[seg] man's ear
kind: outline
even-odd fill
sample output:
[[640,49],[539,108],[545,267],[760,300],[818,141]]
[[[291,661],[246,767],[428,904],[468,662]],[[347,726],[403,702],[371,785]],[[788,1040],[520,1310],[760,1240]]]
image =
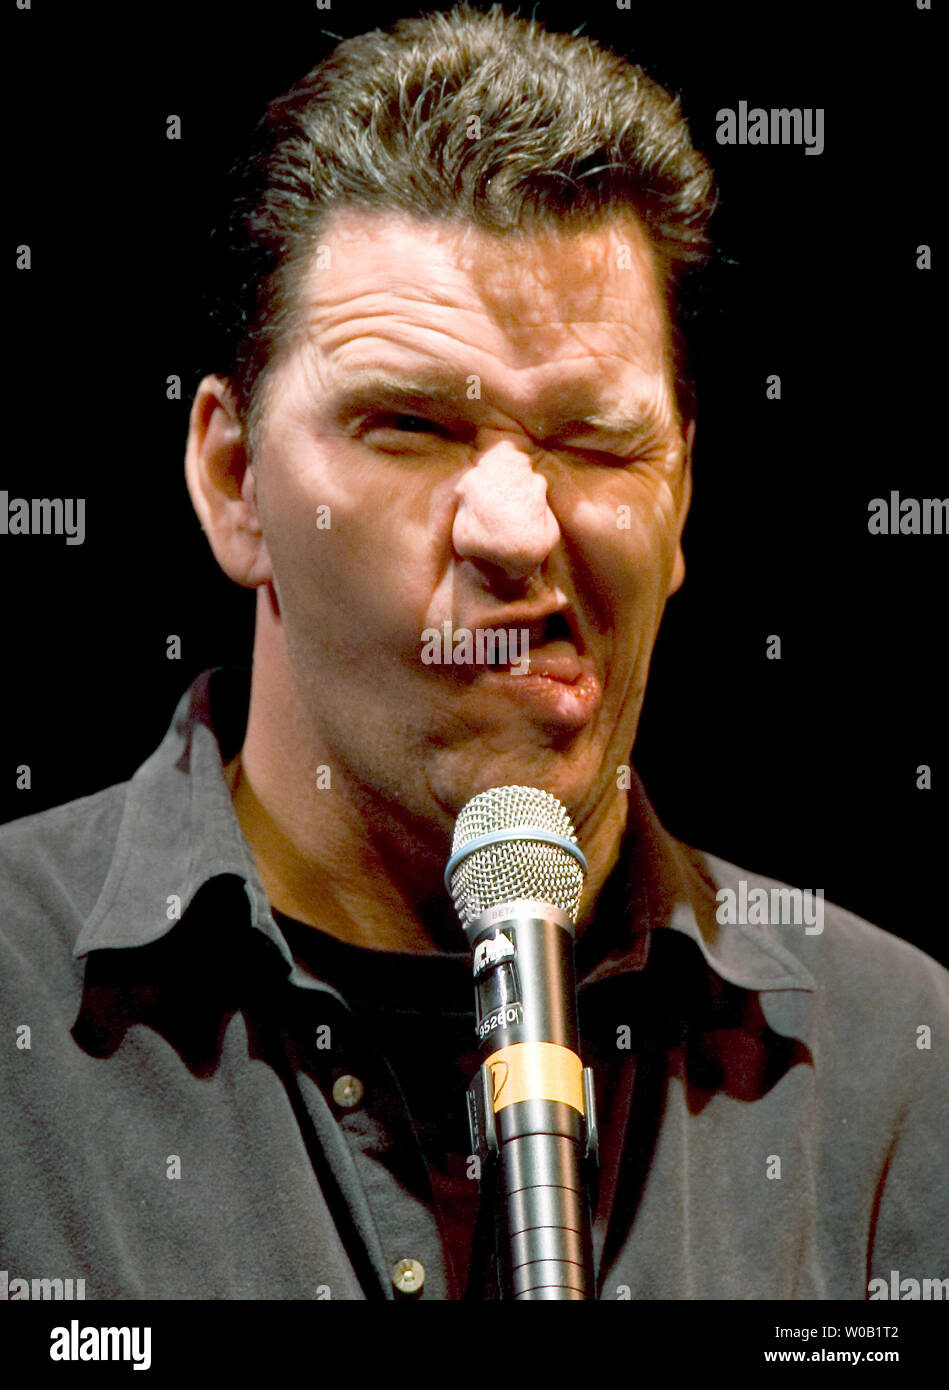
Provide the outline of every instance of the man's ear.
[[677,543],[673,574],[669,591],[670,595],[680,589],[685,577],[685,563],[681,540],[692,494],[692,460],[696,423],[694,419],[689,422],[684,435],[685,452],[684,457],[680,504],[677,523],[678,527]]
[[272,580],[270,560],[258,515],[255,475],[249,464],[245,436],[231,391],[225,379],[210,375],[201,381],[192,407],[186,453],[186,479],[193,505],[220,566],[232,580],[245,587],[258,587]]

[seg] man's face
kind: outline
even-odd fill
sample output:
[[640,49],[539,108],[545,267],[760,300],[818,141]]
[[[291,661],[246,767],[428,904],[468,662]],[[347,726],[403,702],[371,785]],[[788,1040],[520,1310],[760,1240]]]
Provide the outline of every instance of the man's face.
[[[580,235],[506,239],[451,225],[348,210],[330,220],[301,289],[303,333],[272,372],[253,469],[289,681],[310,755],[332,768],[333,786],[351,790],[366,805],[444,836],[464,802],[486,787],[518,782],[550,790],[566,804],[578,825],[617,802],[617,767],[629,758],[645,688],[648,665],[666,598],[682,579],[679,540],[688,501],[688,449],[674,399],[665,315],[642,232],[627,222]],[[461,630],[487,630],[529,631],[530,673],[454,661]],[[454,636],[439,647],[423,634],[448,622]]]

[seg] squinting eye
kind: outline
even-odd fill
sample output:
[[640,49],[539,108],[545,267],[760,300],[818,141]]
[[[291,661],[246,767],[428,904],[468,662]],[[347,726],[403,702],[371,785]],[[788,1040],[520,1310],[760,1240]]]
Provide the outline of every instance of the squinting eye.
[[614,467],[620,467],[629,466],[634,460],[635,456],[621,453],[578,446],[560,446],[562,450],[573,456],[579,456],[590,463]]
[[[424,448],[412,439],[422,437],[434,442],[424,446],[430,453],[435,441],[450,442],[453,432],[447,427],[429,418],[410,414],[390,412],[374,415],[364,420],[358,435],[368,446],[392,453],[417,453]],[[403,444],[397,443],[400,437],[405,440]]]
[[377,427],[384,428],[388,427],[402,432],[415,433],[440,433],[442,428],[434,422],[425,418],[412,415],[394,415],[378,421]]

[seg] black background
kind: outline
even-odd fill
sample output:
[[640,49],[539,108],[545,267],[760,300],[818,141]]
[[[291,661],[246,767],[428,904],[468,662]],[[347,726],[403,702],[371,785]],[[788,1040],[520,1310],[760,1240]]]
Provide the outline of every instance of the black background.
[[[697,143],[710,154],[722,191],[716,233],[721,259],[702,324],[697,365],[700,402],[695,501],[686,533],[687,584],[666,612],[634,760],[665,823],[677,836],[755,871],[813,889],[948,961],[940,887],[945,815],[941,664],[945,538],[868,535],[867,501],[895,490],[916,498],[944,495],[932,302],[936,273],[916,270],[916,246],[934,242],[942,150],[935,121],[940,81],[933,15],[900,0],[865,9],[821,3],[637,3],[628,11],[594,0],[583,5],[537,4],[539,19],[604,40],[680,93]],[[187,2],[83,5],[39,1],[14,17],[15,138],[9,155],[16,242],[32,246],[33,269],[15,274],[6,436],[0,484],[12,497],[86,497],[86,543],[67,547],[64,536],[0,537],[7,654],[0,818],[25,815],[129,777],[160,741],[183,689],[206,666],[250,660],[254,601],[220,574],[192,512],[182,476],[190,387],[204,369],[199,281],[212,190],[268,100],[322,57],[336,40],[415,11],[406,5]],[[749,105],[825,108],[825,149],[716,146],[716,111]],[[784,399],[765,400],[765,378],[780,373]],[[166,377],[181,375],[185,399],[166,400]],[[918,765],[933,766],[933,790],[916,789]],[[166,140],[167,115],[181,116],[183,139]],[[768,635],[782,637],[782,660],[765,659]],[[16,767],[30,765],[32,789],[16,790]],[[168,635],[181,637],[181,660],[166,659]]]

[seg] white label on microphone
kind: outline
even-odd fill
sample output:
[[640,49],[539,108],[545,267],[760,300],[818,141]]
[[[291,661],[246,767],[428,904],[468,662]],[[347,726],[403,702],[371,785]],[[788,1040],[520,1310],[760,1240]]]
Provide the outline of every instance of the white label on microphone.
[[523,1022],[523,1005],[518,1001],[502,1005],[484,1018],[479,1025],[478,1030],[479,1040],[483,1041],[491,1032],[503,1027],[509,1027]]

